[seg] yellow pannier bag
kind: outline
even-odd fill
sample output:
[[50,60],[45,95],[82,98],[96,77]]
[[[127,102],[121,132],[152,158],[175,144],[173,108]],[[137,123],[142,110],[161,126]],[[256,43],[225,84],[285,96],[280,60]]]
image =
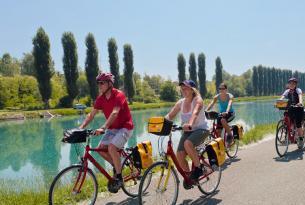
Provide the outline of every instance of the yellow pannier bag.
[[219,166],[221,166],[225,161],[225,150],[224,143],[222,138],[216,138],[208,144],[206,148],[210,164],[212,165],[215,164]]
[[234,125],[232,125],[233,135],[235,139],[237,139],[241,140],[243,137],[244,130],[242,125],[238,124]]
[[142,142],[137,144],[137,146],[133,149],[132,154],[134,163],[137,168],[143,169],[147,168],[153,163],[152,154],[152,146],[150,141],[144,141]]
[[172,128],[173,122],[163,117],[150,117],[148,123],[148,132],[156,135],[165,136],[170,134]]

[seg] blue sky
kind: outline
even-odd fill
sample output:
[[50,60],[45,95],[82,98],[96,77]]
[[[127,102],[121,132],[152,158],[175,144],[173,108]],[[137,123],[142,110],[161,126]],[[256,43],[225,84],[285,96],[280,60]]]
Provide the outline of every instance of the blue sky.
[[216,57],[220,55],[224,69],[234,74],[240,74],[255,65],[260,64],[305,72],[305,1],[269,0],[230,0],[214,1],[196,0],[155,0],[151,1],[135,0],[62,0],[36,1],[32,0],[22,1],[12,0],[8,1],[0,0],[1,9],[0,16],[1,21],[0,42],[0,55],[6,52],[17,58],[21,58],[24,52],[30,52],[32,48],[32,40],[38,28],[42,26],[49,36],[51,44],[51,54],[57,70],[62,71],[62,61],[63,51],[61,42],[62,32],[71,31],[75,36],[78,47],[79,66],[83,68],[86,54],[85,39],[89,32],[94,34],[99,50],[99,62],[103,70],[109,71],[107,42],[110,37],[114,37],[117,41],[120,64],[120,72],[123,72],[123,45],[127,43],[131,44],[134,52],[134,63],[135,71],[141,74],[159,74],[166,78],[177,79],[177,55],[181,52],[186,58],[188,69],[188,59],[191,52],[195,52],[196,58],[201,51],[206,55],[206,70],[208,80],[214,75]]

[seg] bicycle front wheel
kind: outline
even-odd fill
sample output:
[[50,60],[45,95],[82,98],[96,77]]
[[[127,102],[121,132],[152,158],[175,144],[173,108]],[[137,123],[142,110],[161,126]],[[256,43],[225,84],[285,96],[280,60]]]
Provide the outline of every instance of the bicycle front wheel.
[[226,142],[225,141],[226,147],[226,153],[228,157],[232,159],[236,157],[237,155],[239,144],[239,140],[234,137],[233,138],[231,144],[229,144]]
[[139,204],[167,204],[172,205],[176,204],[177,199],[179,190],[178,177],[176,172],[173,167],[169,169],[167,162],[156,162],[146,170],[141,181],[139,189]]
[[281,125],[277,130],[276,132],[275,145],[277,153],[280,157],[284,156],[287,153],[288,149],[289,142],[288,135],[288,130],[286,125]]
[[204,174],[199,178],[199,182],[198,187],[201,192],[206,195],[213,194],[211,193],[215,192],[219,185],[221,177],[221,173],[222,173],[221,167],[216,165],[217,164],[211,165],[210,165],[208,161],[202,154],[200,157],[200,161],[202,169]]
[[94,174],[91,169],[87,169],[87,172],[84,172],[84,169],[82,165],[73,165],[66,168],[59,173],[54,179],[51,185],[49,192],[49,205],[66,204],[79,204],[77,205],[84,204],[88,204],[93,205],[96,201],[98,190],[98,186],[96,178]]

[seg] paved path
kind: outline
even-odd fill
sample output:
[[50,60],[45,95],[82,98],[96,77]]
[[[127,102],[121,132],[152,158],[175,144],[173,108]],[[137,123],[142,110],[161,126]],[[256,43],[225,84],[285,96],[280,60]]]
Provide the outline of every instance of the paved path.
[[[257,144],[249,146],[239,151],[237,159],[231,161],[227,160],[223,168],[221,181],[217,191],[212,196],[205,196],[196,188],[189,190],[184,190],[182,184],[180,183],[179,195],[177,204],[184,205],[223,204],[228,205],[255,204],[259,205],[264,204],[273,204],[277,205],[282,204],[305,204],[305,164],[303,160],[303,150],[297,150],[296,145],[290,145],[288,155],[283,158],[279,158],[276,153],[274,143],[274,137]],[[105,198],[101,197],[97,200],[97,205],[131,205],[138,204],[138,200],[127,197],[121,190],[119,193]]]

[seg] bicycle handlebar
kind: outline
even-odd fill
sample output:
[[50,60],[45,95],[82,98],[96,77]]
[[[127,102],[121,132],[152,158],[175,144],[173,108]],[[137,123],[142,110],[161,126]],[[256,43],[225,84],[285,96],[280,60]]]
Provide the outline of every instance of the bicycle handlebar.
[[173,133],[174,131],[183,130],[182,126],[174,125],[173,125],[172,129]]

